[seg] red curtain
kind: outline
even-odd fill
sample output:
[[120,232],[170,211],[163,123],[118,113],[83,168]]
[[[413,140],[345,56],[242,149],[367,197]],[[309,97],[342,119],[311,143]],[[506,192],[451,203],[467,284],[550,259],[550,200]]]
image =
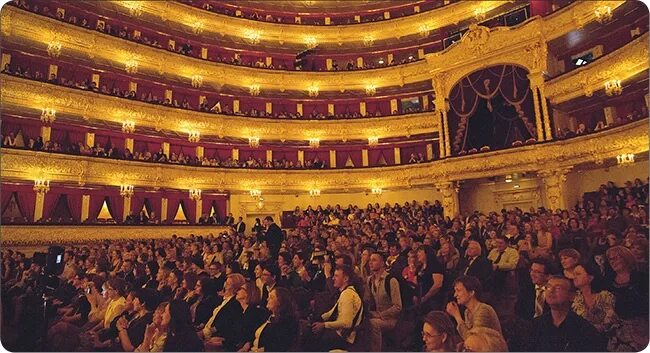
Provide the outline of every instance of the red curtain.
[[336,149],[336,168],[344,168],[349,157],[356,168],[362,166],[362,148],[360,146],[354,149]]
[[372,148],[368,150],[368,166],[379,166],[383,165],[382,158],[386,163],[386,165],[395,165],[394,153],[394,149],[391,147],[381,147],[379,148]]
[[52,214],[60,196],[61,196],[61,191],[51,189],[45,196],[44,199],[43,213],[42,214],[44,219],[46,220],[51,217]]
[[74,221],[79,222],[81,217],[82,205],[83,190],[79,190],[69,189],[67,191],[67,195],[68,205],[72,215]]
[[123,219],[123,215],[124,203],[123,197],[117,192],[112,192],[108,194],[109,200],[109,210],[113,218],[117,223],[121,223]]
[[4,211],[13,193],[16,193],[19,206],[22,215],[29,221],[33,221],[33,214],[35,206],[36,194],[33,190],[33,185],[19,184],[12,184],[4,183],[0,186],[2,187],[0,194],[1,196],[2,208],[0,211]]
[[99,214],[105,198],[105,195],[97,192],[92,192],[88,194],[90,194],[89,207],[88,221],[92,222],[96,222],[97,218]]
[[[167,223],[173,223],[174,218],[183,197],[179,192],[165,192],[165,196],[167,199]],[[188,220],[190,219],[185,215]]]

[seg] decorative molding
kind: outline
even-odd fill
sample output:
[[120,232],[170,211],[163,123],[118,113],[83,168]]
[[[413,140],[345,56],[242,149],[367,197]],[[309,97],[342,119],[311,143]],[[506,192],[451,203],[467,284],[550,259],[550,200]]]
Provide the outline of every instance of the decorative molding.
[[317,184],[322,191],[360,192],[379,185],[384,189],[401,189],[408,185],[412,187],[429,186],[443,181],[449,182],[540,170],[540,165],[551,171],[581,164],[616,158],[621,153],[648,153],[648,118],[626,125],[567,140],[562,140],[458,157],[453,157],[421,164],[368,168],[314,170],[276,170],[234,169],[169,165],[155,165],[145,162],[137,162],[9,149],[3,149],[0,164],[4,180],[22,180],[30,183],[39,178],[45,178],[54,183],[83,183],[89,185],[105,185],[118,187],[126,181],[137,187],[184,189],[189,185],[205,190],[224,190],[244,192],[254,189],[276,193],[294,191],[307,192]]
[[590,64],[572,71],[546,82],[545,87],[546,95],[554,105],[583,96],[590,96],[595,92],[604,89],[605,82],[614,79],[624,81],[649,69],[648,61],[649,51],[648,45],[649,35],[647,32],[621,48],[602,57]]
[[[39,48],[45,52],[50,39],[55,37],[65,49],[63,55],[71,55],[77,60],[87,60],[123,71],[127,60],[136,60],[138,64],[138,73],[191,84],[193,75],[201,75],[204,79],[204,86],[220,89],[225,84],[246,88],[253,84],[258,84],[261,90],[274,90],[285,91],[287,87],[307,94],[309,88],[317,84],[320,92],[329,91],[364,90],[368,83],[368,74],[365,70],[330,72],[318,72],[267,70],[222,64],[184,56],[141,44],[128,42],[94,31],[85,29],[8,6],[1,13],[2,24],[10,23],[11,34],[5,38],[5,42]],[[505,63],[521,65],[532,72],[545,67],[546,42],[576,29],[575,17],[585,23],[595,20],[594,7],[600,5],[607,5],[615,9],[624,1],[580,1],[546,17],[535,17],[516,27],[499,27],[491,29],[480,26],[472,26],[461,41],[440,52],[426,55],[426,60],[404,65],[372,70],[373,83],[378,88],[427,81],[436,73],[445,71],[450,73],[449,84],[453,84],[466,74],[492,65]],[[161,14],[167,13],[169,7],[187,7],[181,4],[164,2],[146,2],[144,10],[162,6]],[[401,32],[384,24],[378,23],[391,36]],[[475,7],[472,2],[459,2],[458,6]],[[206,33],[211,27],[224,31],[223,26],[206,26]],[[354,40],[360,39],[355,25]],[[283,31],[282,38],[294,38]],[[339,38],[338,29],[323,27],[327,30],[334,30]],[[413,26],[416,34],[420,23]],[[176,14],[171,18],[183,18]],[[488,7],[494,2],[485,2]],[[448,86],[446,92],[452,87]]]
[[171,225],[151,226],[83,225],[34,225],[24,226],[2,225],[2,246],[31,245],[37,245],[44,246],[49,244],[84,243],[96,241],[111,240],[161,239],[168,238],[173,234],[187,238],[190,234],[207,236],[211,234],[216,235],[231,228],[220,226],[175,226]]

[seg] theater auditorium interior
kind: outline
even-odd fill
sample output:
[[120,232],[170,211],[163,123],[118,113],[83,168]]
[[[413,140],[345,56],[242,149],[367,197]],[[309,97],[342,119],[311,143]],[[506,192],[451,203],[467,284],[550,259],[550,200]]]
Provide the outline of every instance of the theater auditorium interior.
[[5,0],[0,13],[0,142],[1,344],[7,351],[148,352],[176,351],[241,352],[373,352],[642,351],[648,346],[649,42],[648,5],[636,0],[520,0],[496,1],[424,0],[172,0],[165,1]]

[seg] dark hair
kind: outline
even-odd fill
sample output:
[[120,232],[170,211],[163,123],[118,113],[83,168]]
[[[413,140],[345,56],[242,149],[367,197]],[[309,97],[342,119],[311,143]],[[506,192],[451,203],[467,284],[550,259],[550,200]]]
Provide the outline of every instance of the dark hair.
[[[163,351],[170,351],[175,350],[175,347],[167,347],[170,342],[178,343],[176,341],[182,340],[192,335],[196,335],[192,322],[190,308],[188,304],[184,300],[178,299],[173,299],[169,304],[170,319],[167,330],[167,337]],[[175,339],[169,339],[173,337]]]
[[146,263],[146,267],[148,267],[151,273],[151,275],[154,279],[155,278],[159,270],[159,266],[157,262],[155,261],[150,261]]
[[269,261],[269,262],[264,263],[260,263],[261,266],[263,271],[265,270],[269,272],[273,278],[274,277],[277,281],[279,279],[280,275],[280,271],[278,267],[273,263]]
[[[292,293],[288,289],[281,287],[275,287],[272,291],[274,291],[276,296],[278,300],[278,310],[276,318],[278,321],[283,320],[292,320],[292,321],[297,319],[297,309]],[[256,285],[250,281],[248,285]]]
[[456,332],[456,329],[449,316],[449,315],[442,311],[430,311],[424,318],[424,323],[430,325],[440,334],[446,334],[447,338],[444,343],[445,351],[452,352],[456,350],[456,345],[460,342],[460,338]]
[[424,251],[425,255],[426,255],[427,267],[430,269],[437,260],[436,253],[432,246],[426,245],[422,245],[418,247],[417,251]]
[[126,282],[124,279],[120,278],[113,278],[108,281],[108,285],[113,289],[121,296],[125,297],[127,293],[126,292],[127,288],[126,287]]
[[549,275],[555,272],[554,271],[551,261],[545,257],[539,256],[538,257],[534,257],[531,261],[531,265],[534,264],[538,264],[544,266],[544,274]]
[[130,293],[136,298],[143,304],[147,311],[154,311],[159,304],[158,292],[156,290],[149,288],[138,288]]
[[215,280],[209,277],[205,276],[200,278],[199,279],[198,281],[201,285],[201,294],[207,297],[208,296],[216,296],[217,290],[217,284]]
[[599,267],[595,263],[591,262],[581,262],[578,266],[583,267],[588,275],[593,277],[590,285],[592,292],[597,293],[605,289],[605,285],[604,280]]
[[269,222],[273,222],[273,220],[272,216],[267,216],[263,219]]
[[370,256],[375,255],[379,256],[382,260],[382,262],[384,262],[386,261],[386,257],[385,253],[377,251],[371,251],[371,252]]
[[476,297],[479,301],[482,293],[482,288],[481,283],[478,278],[472,276],[468,276],[464,275],[457,278],[454,282],[454,287],[458,283],[463,285],[467,291],[474,291]]

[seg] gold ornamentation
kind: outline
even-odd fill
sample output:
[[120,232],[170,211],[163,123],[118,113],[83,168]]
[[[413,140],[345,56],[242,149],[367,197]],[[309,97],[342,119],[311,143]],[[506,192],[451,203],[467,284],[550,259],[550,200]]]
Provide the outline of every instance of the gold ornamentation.
[[561,209],[565,209],[564,193],[564,183],[566,180],[566,176],[573,166],[567,166],[561,168],[540,170],[537,174],[542,178],[544,184],[546,200],[545,205],[547,205],[549,209],[554,210]]
[[202,190],[200,189],[190,189],[189,192],[189,197],[194,201],[199,201],[201,200]]
[[196,74],[198,75],[193,75],[191,78],[191,83],[192,87],[196,88],[200,88],[202,86],[203,82],[203,76]]
[[120,194],[122,197],[129,198],[133,196],[134,192],[134,185],[122,184],[124,185],[120,185]]
[[50,41],[48,44],[47,51],[48,55],[53,58],[57,58],[60,56],[61,52],[62,45],[61,42],[55,41]]
[[49,124],[53,123],[56,119],[56,110],[52,108],[42,108],[42,111],[40,116],[40,120],[45,124]]
[[622,90],[621,81],[619,80],[614,79],[606,82],[605,83],[605,92],[607,96],[617,96],[622,94]]
[[127,120],[122,123],[122,132],[129,134],[135,132],[135,122],[134,122],[130,120]]
[[252,148],[259,148],[260,143],[259,145],[260,140],[259,137],[249,137],[249,146]]
[[249,86],[249,92],[251,96],[258,96],[260,93],[260,85],[258,84],[253,84]]
[[34,183],[33,190],[38,193],[40,193],[44,194],[50,191],[50,180],[38,179],[34,181]]
[[599,23],[604,24],[612,20],[612,8],[609,6],[603,5],[595,8],[594,13],[594,15]]
[[198,143],[200,140],[200,132],[198,131],[190,131],[188,135],[188,141],[194,143]]
[[138,72],[138,68],[139,64],[137,60],[133,59],[129,59],[124,63],[125,67],[125,71],[130,74],[134,74]]

